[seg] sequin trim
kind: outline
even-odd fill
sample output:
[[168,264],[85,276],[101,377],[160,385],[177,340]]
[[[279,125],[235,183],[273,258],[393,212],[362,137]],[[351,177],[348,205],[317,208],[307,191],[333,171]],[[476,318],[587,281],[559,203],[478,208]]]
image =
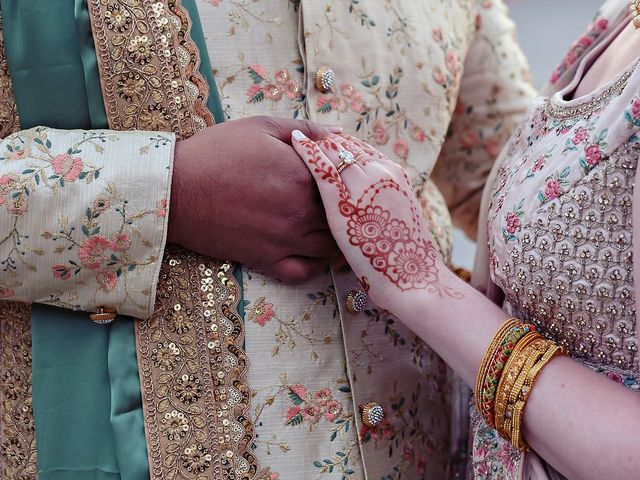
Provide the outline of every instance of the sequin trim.
[[138,356],[143,392],[143,401],[152,480],[216,478],[223,479],[254,479],[257,471],[257,462],[249,450],[254,437],[253,425],[249,419],[250,391],[245,380],[249,362],[243,349],[243,321],[237,312],[240,296],[240,287],[233,275],[234,266],[229,263],[204,258],[184,250],[168,247],[162,266],[154,316],[150,320],[136,323]]
[[14,96],[11,79],[10,77],[4,44],[2,25],[2,16],[0,11],[0,138],[3,138],[19,130],[19,120],[16,102]]
[[32,402],[32,371],[30,306],[15,302],[0,302],[0,478],[7,480],[34,480],[38,478],[36,446]]
[[548,117],[561,120],[577,118],[587,118],[600,109],[611,98],[620,95],[627,85],[630,78],[635,71],[639,63],[636,62],[624,72],[611,86],[589,99],[572,106],[561,105],[557,103],[553,95],[548,98],[545,104],[544,110]]
[[209,90],[207,82],[199,72],[200,54],[190,35],[191,25],[190,19],[180,0],[90,0],[88,4],[96,49],[106,111],[110,127],[115,130],[134,130],[173,131],[179,139],[187,138],[215,122],[206,106]]

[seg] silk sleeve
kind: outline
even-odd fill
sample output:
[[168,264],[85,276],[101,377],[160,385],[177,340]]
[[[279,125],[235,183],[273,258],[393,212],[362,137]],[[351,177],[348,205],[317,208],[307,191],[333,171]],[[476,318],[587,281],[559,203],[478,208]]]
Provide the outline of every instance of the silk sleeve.
[[536,92],[531,84],[527,62],[517,40],[515,25],[508,15],[507,6],[500,0],[489,2],[477,0],[476,33],[466,57],[458,101],[446,140],[432,177],[442,192],[450,209],[454,225],[464,230],[470,238],[475,238],[482,191],[494,161],[529,106]]
[[153,310],[155,291],[167,233],[168,208],[175,141],[173,134],[146,132],[118,132],[103,130],[59,130],[37,127],[13,134],[0,141],[0,300],[42,303],[75,310],[95,311],[99,307],[115,307],[119,313],[139,318],[149,317]]

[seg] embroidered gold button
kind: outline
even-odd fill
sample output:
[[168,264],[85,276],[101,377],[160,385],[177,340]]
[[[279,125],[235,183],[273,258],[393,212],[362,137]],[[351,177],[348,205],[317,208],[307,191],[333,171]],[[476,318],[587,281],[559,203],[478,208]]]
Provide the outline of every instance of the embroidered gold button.
[[335,79],[335,74],[333,70],[328,66],[324,65],[319,68],[316,74],[315,82],[315,86],[320,92],[325,93],[329,92],[333,86]]
[[96,313],[90,314],[90,319],[94,322],[98,324],[107,324],[112,322],[115,320],[117,312],[115,308],[111,307],[97,307]]
[[385,413],[383,408],[377,403],[373,402],[369,402],[362,407],[362,413],[361,418],[364,425],[370,428],[374,428],[378,426],[385,417]]
[[350,313],[355,314],[362,312],[365,308],[368,300],[368,296],[363,290],[354,289],[346,296],[346,308]]

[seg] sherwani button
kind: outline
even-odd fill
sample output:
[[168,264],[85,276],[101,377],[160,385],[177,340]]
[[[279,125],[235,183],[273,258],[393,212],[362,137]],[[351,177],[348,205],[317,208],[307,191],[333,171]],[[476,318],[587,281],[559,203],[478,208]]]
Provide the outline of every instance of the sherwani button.
[[385,417],[385,413],[383,408],[379,404],[375,402],[369,402],[362,407],[362,411],[361,418],[363,423],[366,427],[373,428],[378,426],[382,421]]
[[346,308],[350,313],[355,314],[362,312],[365,308],[368,300],[368,295],[364,291],[356,289],[352,289],[346,298]]
[[315,86],[320,92],[325,93],[331,91],[335,81],[335,74],[333,70],[327,65],[322,65],[318,70],[316,74],[315,82]]
[[97,307],[96,313],[90,314],[90,319],[94,322],[98,324],[107,324],[112,322],[115,320],[117,311],[114,307]]

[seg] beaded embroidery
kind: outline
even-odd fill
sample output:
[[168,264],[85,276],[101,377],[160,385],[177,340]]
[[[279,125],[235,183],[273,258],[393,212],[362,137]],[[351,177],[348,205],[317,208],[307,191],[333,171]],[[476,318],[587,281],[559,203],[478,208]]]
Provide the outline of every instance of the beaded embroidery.
[[34,480],[38,478],[37,460],[32,402],[32,374],[30,306],[15,302],[0,302],[0,346],[4,346],[0,352],[0,478],[7,480]]
[[210,478],[247,480],[255,477],[257,469],[256,461],[249,451],[253,436],[253,426],[249,418],[250,390],[244,381],[248,365],[243,346],[243,321],[237,312],[241,294],[239,285],[233,276],[232,264],[215,260],[208,260],[185,250],[169,248],[165,255],[160,276],[155,313],[148,321],[136,323],[137,350],[142,382],[146,429],[152,480]]
[[136,130],[173,131],[180,138],[186,138],[214,123],[212,114],[207,110],[208,86],[198,69],[200,62],[199,52],[190,35],[191,26],[189,17],[180,0],[155,1],[151,0],[92,0],[88,2],[107,115],[110,127],[116,130]]
[[516,315],[539,326],[542,332],[571,351],[573,355],[594,361],[601,365],[627,369],[636,369],[637,352],[632,249],[632,202],[635,171],[640,148],[636,146],[623,145],[605,162],[576,185],[572,192],[541,208],[536,218],[524,225],[520,234],[521,239],[496,266],[500,273],[497,279]]
[[2,17],[0,12],[0,138],[4,138],[10,134],[16,132],[19,128],[19,121],[16,103],[14,97],[11,79],[9,73],[2,30]]

